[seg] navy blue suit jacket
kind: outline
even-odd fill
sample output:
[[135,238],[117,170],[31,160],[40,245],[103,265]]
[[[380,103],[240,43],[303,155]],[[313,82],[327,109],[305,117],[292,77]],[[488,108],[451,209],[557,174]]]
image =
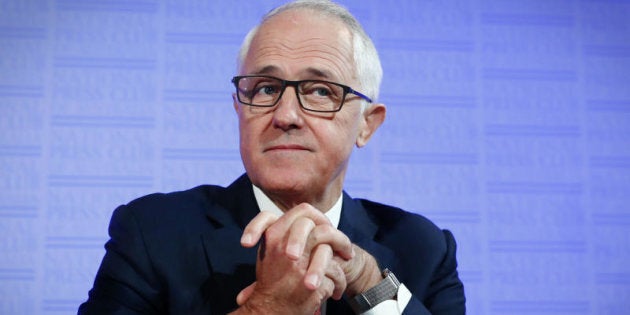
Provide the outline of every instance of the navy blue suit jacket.
[[[106,251],[87,301],[80,306],[78,314],[225,314],[237,308],[235,299],[240,290],[255,281],[256,248],[243,248],[240,244],[240,237],[245,226],[259,211],[249,178],[245,174],[227,188],[205,185],[181,192],[145,196],[115,210],[109,227],[110,239],[105,245]],[[405,314],[465,314],[465,301],[463,287],[456,271],[455,242],[451,233],[438,228],[424,217],[395,208],[361,199],[352,199],[345,192],[339,228],[356,244],[372,254],[383,268],[388,267],[414,295],[405,310]],[[335,301],[328,300],[328,315],[353,314],[345,300]]]

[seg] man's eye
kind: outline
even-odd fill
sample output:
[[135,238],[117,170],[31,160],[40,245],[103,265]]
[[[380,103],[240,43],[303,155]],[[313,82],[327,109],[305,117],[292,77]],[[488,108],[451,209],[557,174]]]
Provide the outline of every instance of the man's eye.
[[312,84],[311,86],[307,85],[303,87],[303,93],[304,95],[308,95],[316,97],[330,97],[334,95],[335,94],[333,90],[328,86],[324,84]]
[[260,93],[260,94],[269,95],[277,93],[279,90],[276,86],[268,85],[264,86],[261,86],[257,88],[257,94]]
[[331,95],[331,91],[327,88],[323,87],[317,87],[319,88],[315,88],[313,93],[317,95],[318,96],[329,96]]

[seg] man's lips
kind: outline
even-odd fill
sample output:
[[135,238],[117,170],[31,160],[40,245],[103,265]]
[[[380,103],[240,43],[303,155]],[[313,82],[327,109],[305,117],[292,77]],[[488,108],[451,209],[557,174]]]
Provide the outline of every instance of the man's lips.
[[264,149],[264,152],[271,151],[310,151],[308,148],[300,145],[294,144],[286,144],[284,145],[275,145]]

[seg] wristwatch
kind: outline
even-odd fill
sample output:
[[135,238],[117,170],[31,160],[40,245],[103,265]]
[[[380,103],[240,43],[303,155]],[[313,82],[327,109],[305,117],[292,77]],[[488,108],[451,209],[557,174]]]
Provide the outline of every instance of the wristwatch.
[[382,272],[384,279],[375,286],[364,292],[357,295],[349,300],[349,303],[355,313],[359,314],[363,313],[384,301],[394,298],[397,294],[400,283],[393,273],[389,269],[384,269]]

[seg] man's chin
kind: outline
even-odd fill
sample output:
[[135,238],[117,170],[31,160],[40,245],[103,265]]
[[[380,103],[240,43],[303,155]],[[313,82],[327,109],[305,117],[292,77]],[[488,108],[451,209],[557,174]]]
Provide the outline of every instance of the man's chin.
[[298,174],[284,170],[279,170],[275,171],[267,170],[264,174],[260,174],[256,179],[252,179],[255,184],[265,192],[280,193],[296,193],[298,194],[305,191],[308,186],[308,180],[302,174]]

